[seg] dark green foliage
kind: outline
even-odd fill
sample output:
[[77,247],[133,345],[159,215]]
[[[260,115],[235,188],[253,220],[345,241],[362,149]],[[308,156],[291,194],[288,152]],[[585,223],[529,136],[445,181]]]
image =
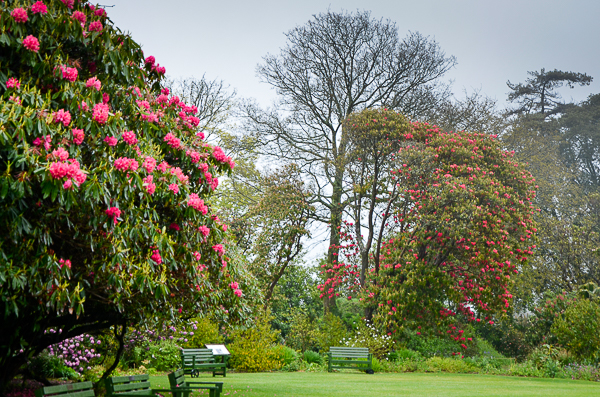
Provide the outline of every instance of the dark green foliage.
[[309,364],[316,363],[320,365],[323,361],[323,357],[318,353],[313,351],[306,350],[303,354],[303,360]]
[[32,359],[27,366],[27,369],[34,378],[42,379],[59,378],[64,378],[72,380],[76,380],[79,379],[79,375],[76,371],[69,367],[65,366],[63,360],[62,360],[56,356],[50,355],[44,353],[37,356]]

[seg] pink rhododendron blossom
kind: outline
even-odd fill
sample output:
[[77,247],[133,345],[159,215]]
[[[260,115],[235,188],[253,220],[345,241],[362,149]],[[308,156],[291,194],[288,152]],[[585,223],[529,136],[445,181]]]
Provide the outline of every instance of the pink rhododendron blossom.
[[177,223],[173,223],[168,227],[173,230],[180,231],[180,227]]
[[66,127],[70,124],[71,120],[71,116],[69,112],[62,109],[61,109],[54,113],[53,114],[53,122],[59,124],[57,123],[61,123]]
[[222,256],[224,253],[224,248],[221,244],[217,244],[217,245],[212,246],[213,250],[220,256]]
[[146,109],[144,110],[149,111],[151,110],[150,104],[148,101],[142,100],[137,100],[136,102],[138,106],[142,109]]
[[40,138],[39,137],[34,140],[33,143],[35,146],[39,146],[43,144],[45,149],[48,150],[50,149],[51,137],[50,135],[46,135],[44,138],[44,136]]
[[106,10],[102,8],[99,8],[94,10],[94,15],[97,16],[103,17],[107,15]]
[[153,157],[149,156],[146,156],[144,160],[142,166],[148,173],[152,173],[156,167],[156,161]]
[[67,190],[72,188],[72,181],[73,180],[69,179],[63,183],[63,189],[66,189]]
[[47,14],[47,6],[41,1],[37,1],[37,2],[33,4],[31,8],[31,12],[35,14],[37,13],[42,14]]
[[68,260],[65,260],[61,258],[59,261],[60,267],[62,270],[63,266],[65,266],[70,269],[71,269],[71,261],[67,259]]
[[21,105],[22,101],[21,102],[21,98],[15,95],[11,95],[9,98],[9,101],[15,102],[17,105]]
[[176,184],[170,184],[168,187],[168,189],[172,191],[174,194],[178,194],[179,192],[179,186]]
[[27,22],[28,18],[27,12],[25,9],[21,8],[15,8],[11,13],[11,15],[15,20],[18,23],[22,23]]
[[78,21],[83,24],[86,22],[86,16],[83,12],[79,11],[74,11],[71,17],[72,18]]
[[213,150],[213,157],[218,161],[222,163],[224,163],[228,162],[229,158],[227,157],[223,151],[219,146],[215,146]]
[[201,258],[201,254],[197,251],[195,251],[192,255],[194,256],[195,260],[199,261]]
[[206,215],[208,211],[208,207],[205,205],[203,200],[199,198],[198,194],[192,193],[189,197],[188,202],[188,206],[192,207],[199,211],[204,215]]
[[74,0],[60,0],[68,7],[66,8],[73,9],[74,4]]
[[62,73],[62,77],[67,80],[72,82],[76,81],[76,80],[78,76],[78,72],[76,68],[67,67],[66,65],[61,65],[60,69],[61,69]]
[[95,77],[91,77],[93,78],[89,78],[86,82],[86,87],[90,88],[91,87],[95,88],[98,91],[100,91],[101,87],[101,82]]
[[[85,182],[87,175],[81,170],[78,162],[74,159],[70,159],[66,162],[54,162],[50,165],[49,169],[51,176],[55,179],[61,179],[63,178],[74,179],[78,186]],[[66,184],[69,188],[73,185],[70,184]]]
[[209,172],[204,172],[204,176],[205,178],[207,183],[210,184],[212,183],[212,174]]
[[40,44],[37,38],[31,35],[28,35],[23,41],[23,46],[28,50],[34,52],[38,52],[40,48]]
[[114,161],[114,166],[116,169],[124,172],[129,170],[134,171],[138,169],[139,165],[139,164],[135,159],[131,159],[123,157],[120,157]]
[[164,94],[161,94],[156,98],[156,102],[160,104],[161,103],[167,103],[168,101],[168,96]]
[[180,100],[178,96],[173,96],[169,101],[169,105],[173,105],[173,104],[177,105],[180,101]]
[[120,209],[116,207],[111,207],[105,211],[106,215],[113,218],[113,221],[115,225],[118,223],[118,219],[116,218],[120,217],[121,213]]
[[87,103],[88,102],[82,101],[80,105],[79,104],[79,109],[83,111],[83,112],[87,112],[89,109],[89,107]]
[[[207,173],[209,168],[208,164],[204,163],[200,164],[199,163],[198,167],[203,173]],[[212,178],[212,175],[211,176]]]
[[236,289],[235,291],[234,289],[234,294],[239,297],[242,297],[242,293],[243,294],[241,290],[240,289]]
[[113,147],[117,145],[118,144],[118,140],[116,137],[108,136],[106,137],[105,137],[103,141],[109,146]]
[[92,118],[99,124],[103,125],[107,122],[109,114],[109,106],[103,103],[101,104],[99,103],[94,106],[93,110],[93,114]]
[[162,161],[157,168],[160,172],[164,173],[170,168],[169,164],[165,161]]
[[141,119],[142,117],[142,120],[152,123],[158,122],[158,116],[154,113],[150,113],[148,114],[142,114]]
[[63,148],[59,148],[51,152],[51,157],[58,160],[65,161],[69,158],[69,153]]
[[162,259],[160,255],[159,250],[153,250],[152,252],[151,259],[155,262],[160,265],[162,263]]
[[198,132],[195,134],[199,139],[204,140],[205,138],[205,134],[202,132]]
[[228,163],[230,167],[233,170],[234,169],[236,165],[234,161],[231,159],[229,159]]
[[103,104],[106,104],[110,101],[110,97],[108,93],[104,93],[102,94]]
[[161,66],[158,63],[156,66],[156,72],[159,74],[165,74],[166,72],[166,68]]
[[73,138],[73,142],[77,145],[81,145],[84,139],[85,135],[83,130],[81,129],[73,129],[72,132]]
[[165,136],[164,141],[168,143],[167,144],[175,149],[180,149],[181,147],[181,141],[177,138],[170,132]]
[[165,87],[166,88],[161,89],[161,94],[164,95],[169,95],[170,91],[169,88]]
[[6,85],[7,89],[10,88],[14,88],[18,89],[20,88],[20,84],[19,80],[13,77],[12,77],[7,80]]
[[198,228],[200,234],[201,232],[204,237],[208,237],[210,233],[210,229],[206,226],[203,225]]
[[150,56],[145,59],[145,63],[152,66],[155,64],[155,58],[154,56]]
[[211,188],[213,191],[217,188],[219,183],[218,178],[214,178],[211,183]]
[[145,178],[143,178],[144,189],[151,195],[155,192],[156,186],[153,182],[153,176],[151,175],[149,175]]
[[200,123],[200,119],[196,117],[192,116],[191,115],[188,119],[188,120],[193,127],[197,127]]
[[94,21],[92,22],[91,22],[88,29],[90,32],[94,32],[95,31],[100,32],[103,30],[103,26],[101,22],[99,21]]
[[201,158],[200,153],[199,153],[195,151],[187,151],[186,154],[187,155],[189,156],[193,164],[199,162],[200,158]]
[[236,289],[240,288],[239,287],[239,284],[237,282],[233,282],[229,284],[230,288],[235,290]]
[[128,144],[131,145],[137,144],[138,140],[135,133],[132,131],[124,131],[122,135],[123,140]]
[[182,184],[186,185],[189,181],[189,176],[185,175],[182,170],[178,167],[173,167],[175,168],[171,168],[170,172],[171,174],[176,176]]

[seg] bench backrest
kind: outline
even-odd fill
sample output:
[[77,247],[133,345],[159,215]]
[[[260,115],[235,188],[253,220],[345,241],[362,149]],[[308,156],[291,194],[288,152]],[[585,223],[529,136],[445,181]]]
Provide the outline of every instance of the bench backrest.
[[186,384],[185,379],[184,370],[180,369],[173,372],[168,375],[170,386],[173,389],[177,387],[183,387],[181,386]]
[[369,348],[351,347],[330,347],[330,352],[332,357],[356,358],[369,358]]
[[44,397],[48,396],[57,397],[93,397],[95,396],[92,382],[88,381],[87,382],[83,382],[43,387],[35,391],[36,397]]
[[181,354],[182,358],[182,362],[184,365],[192,365],[193,362],[199,363],[200,362],[206,362],[214,360],[214,356],[211,349],[182,349]]
[[117,376],[106,379],[106,388],[108,395],[117,395],[121,393],[146,395],[151,394],[151,385],[149,379],[149,375],[143,374],[144,375],[124,376]]

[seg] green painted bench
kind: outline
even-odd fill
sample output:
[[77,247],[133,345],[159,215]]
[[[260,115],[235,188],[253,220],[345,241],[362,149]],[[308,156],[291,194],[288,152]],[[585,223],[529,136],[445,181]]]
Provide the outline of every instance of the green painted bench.
[[93,386],[92,382],[84,382],[74,383],[43,387],[35,391],[36,397],[95,397]]
[[190,374],[190,376],[194,378],[198,376],[200,372],[212,372],[213,376],[218,375],[226,376],[226,369],[228,356],[219,356],[223,358],[223,362],[216,362],[212,349],[182,349],[181,354],[181,367],[185,374]]
[[186,390],[182,388],[178,390],[166,389],[152,389],[149,379],[149,375],[145,374],[140,375],[126,376],[117,376],[108,378],[105,380],[106,392],[107,397],[141,396],[156,396],[160,394],[171,393],[175,396],[175,394]]
[[331,372],[335,369],[355,368],[361,370],[365,370],[366,373],[373,374],[374,372],[372,368],[372,355],[367,348],[347,347],[330,347],[330,350],[328,354],[328,371]]
[[186,381],[184,371],[180,369],[169,374],[168,377],[171,389],[179,391],[173,393],[173,397],[189,397],[190,393],[190,390],[194,390],[209,389],[209,397],[219,397],[223,390],[223,382],[214,382]]

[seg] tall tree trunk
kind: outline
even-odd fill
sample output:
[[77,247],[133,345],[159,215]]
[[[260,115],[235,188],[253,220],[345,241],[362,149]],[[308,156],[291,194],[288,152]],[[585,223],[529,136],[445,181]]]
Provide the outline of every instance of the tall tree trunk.
[[[330,237],[327,261],[328,267],[332,267],[334,263],[338,261],[339,257],[340,234],[339,234],[342,221],[343,206],[341,201],[342,197],[342,183],[344,170],[338,167],[336,170],[336,175],[333,186],[330,217]],[[330,299],[329,294],[325,292],[323,303],[324,301],[324,313],[332,312],[336,313],[337,309],[335,291]]]

